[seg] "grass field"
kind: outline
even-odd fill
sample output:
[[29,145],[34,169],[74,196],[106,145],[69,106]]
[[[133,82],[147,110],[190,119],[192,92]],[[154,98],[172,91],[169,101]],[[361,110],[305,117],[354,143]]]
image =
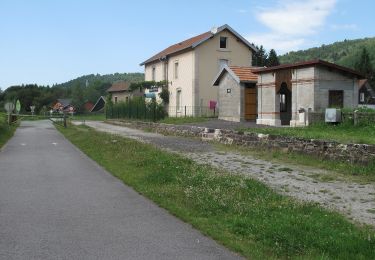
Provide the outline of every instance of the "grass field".
[[10,126],[9,125],[8,127],[6,114],[2,113],[0,113],[0,148],[12,137],[17,126],[16,125]]
[[345,143],[358,143],[375,144],[375,124],[371,125],[361,126],[354,126],[349,124],[329,125],[324,123],[320,123],[310,126],[306,127],[302,127],[262,128],[253,128],[239,129],[243,131],[277,135],[292,136],[311,139],[318,139],[331,140],[340,142]]
[[337,213],[327,211],[316,205],[298,202],[290,198],[279,195],[259,182],[254,180],[232,175],[208,166],[198,165],[193,162],[178,155],[159,150],[150,145],[141,143],[121,137],[98,132],[86,127],[72,127],[66,129],[58,128],[69,140],[115,176],[122,180],[140,193],[149,198],[178,217],[191,224],[205,234],[212,237],[232,250],[240,253],[248,258],[263,259],[282,258],[305,259],[372,259],[375,254],[375,234],[373,228],[356,226]]

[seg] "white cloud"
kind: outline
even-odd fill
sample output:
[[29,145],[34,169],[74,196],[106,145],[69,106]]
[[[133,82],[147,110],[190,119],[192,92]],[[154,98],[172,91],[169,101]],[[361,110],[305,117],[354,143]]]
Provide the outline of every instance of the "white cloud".
[[302,2],[295,0],[279,0],[278,5],[271,8],[259,10],[255,18],[261,23],[270,29],[270,31],[266,33],[256,34],[250,35],[247,37],[249,41],[260,45],[264,45],[267,49],[273,48],[280,52],[286,52],[297,48],[306,42],[306,37],[314,34],[324,25],[326,18],[333,10],[337,0],[307,0]]

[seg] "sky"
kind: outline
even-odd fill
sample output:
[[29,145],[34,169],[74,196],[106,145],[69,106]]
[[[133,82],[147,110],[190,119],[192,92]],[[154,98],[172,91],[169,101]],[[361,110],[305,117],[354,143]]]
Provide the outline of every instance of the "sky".
[[107,0],[0,0],[0,88],[4,90],[9,86],[29,83],[41,85],[50,85],[67,81],[83,75],[133,72],[143,72],[140,63],[168,46],[209,30],[213,27],[228,24],[250,42],[263,46],[268,50],[274,48],[278,54],[309,48],[344,40],[368,37],[375,37],[375,0],[265,0],[261,1],[249,0],[192,0],[188,1],[166,0],[139,0],[135,1]]

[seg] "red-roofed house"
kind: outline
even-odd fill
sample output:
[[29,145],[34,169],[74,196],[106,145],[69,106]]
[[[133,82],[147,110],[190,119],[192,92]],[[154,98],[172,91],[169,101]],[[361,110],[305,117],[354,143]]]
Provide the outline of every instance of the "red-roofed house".
[[202,107],[207,107],[218,100],[218,89],[212,87],[212,80],[219,70],[224,65],[251,66],[252,62],[252,55],[257,49],[229,26],[224,25],[171,46],[158,53],[140,64],[145,66],[145,81],[167,81],[170,94],[169,103],[169,116],[178,116],[185,113],[184,106],[188,108],[187,115],[199,115]]
[[143,96],[143,93],[137,89],[138,90],[131,91],[130,87],[130,83],[125,81],[117,81],[112,84],[112,86],[106,91],[112,95],[112,101],[113,103],[117,103],[121,101],[127,101],[134,96]]
[[246,120],[251,120],[255,121],[257,117],[257,96],[256,85],[258,77],[257,75],[252,73],[252,71],[260,68],[254,67],[248,67],[230,66],[224,65],[217,75],[214,79],[213,85],[218,87],[219,95],[218,99],[219,113],[219,119],[238,122]]

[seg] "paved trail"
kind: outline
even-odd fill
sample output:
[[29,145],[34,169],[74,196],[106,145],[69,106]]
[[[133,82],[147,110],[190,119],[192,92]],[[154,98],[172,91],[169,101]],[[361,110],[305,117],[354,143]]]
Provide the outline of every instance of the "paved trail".
[[237,259],[237,256],[168,213],[140,195],[106,172],[71,144],[46,120],[36,122],[22,122],[15,135],[0,153],[0,259],[202,259]]
[[[208,163],[217,167],[225,169],[230,172],[250,177],[265,183],[280,193],[294,197],[300,200],[316,202],[327,208],[339,211],[350,218],[357,222],[361,222],[375,226],[375,186],[373,183],[367,184],[362,184],[351,182],[337,175],[321,170],[309,167],[304,167],[296,165],[284,165],[263,160],[228,151],[224,152],[215,150],[209,143],[202,142],[199,140],[180,137],[168,136],[164,136],[160,134],[146,132],[121,126],[107,124],[102,122],[86,121],[87,125],[101,131],[120,135],[156,145],[156,146],[188,157],[199,163],[206,164]],[[78,124],[81,122],[74,122]]]

